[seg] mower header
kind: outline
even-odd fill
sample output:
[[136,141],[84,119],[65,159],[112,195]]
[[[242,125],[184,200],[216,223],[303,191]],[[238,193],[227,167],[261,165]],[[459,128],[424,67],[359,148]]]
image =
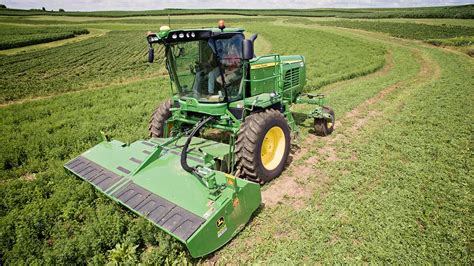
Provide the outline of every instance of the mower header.
[[175,138],[142,140],[127,144],[115,140],[109,141],[105,140],[67,163],[65,168],[84,180],[90,183],[113,200],[122,204],[135,213],[146,218],[154,224],[186,245],[193,257],[201,257],[215,251],[233,238],[245,225],[253,213],[259,206],[261,201],[260,186],[253,182],[237,178],[232,175],[209,169],[213,165],[206,158],[206,154],[213,154],[217,156],[228,149],[228,145],[200,138],[193,138],[188,156],[189,165],[199,170],[191,174],[180,167],[180,160],[186,138],[174,137]]

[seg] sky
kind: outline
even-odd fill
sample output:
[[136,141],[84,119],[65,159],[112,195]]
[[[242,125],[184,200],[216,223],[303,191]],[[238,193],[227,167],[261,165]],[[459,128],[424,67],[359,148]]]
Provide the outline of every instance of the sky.
[[11,8],[27,9],[44,7],[48,10],[57,10],[61,7],[67,11],[83,11],[106,10],[154,10],[168,8],[204,9],[209,8],[230,8],[234,9],[243,8],[247,9],[286,8],[342,8],[375,7],[406,7],[429,6],[461,5],[466,4],[474,4],[474,0],[355,0],[351,1],[345,0],[261,0],[254,1],[236,0],[71,0],[73,1],[59,0],[0,0],[0,2]]

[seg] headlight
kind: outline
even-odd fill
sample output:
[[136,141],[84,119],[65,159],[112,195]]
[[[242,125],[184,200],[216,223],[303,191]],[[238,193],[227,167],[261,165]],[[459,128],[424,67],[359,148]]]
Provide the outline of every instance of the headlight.
[[184,38],[184,33],[180,33],[179,36],[179,38]]
[[196,36],[194,32],[192,32],[191,35],[191,37],[195,38],[194,37]]
[[177,34],[173,34],[172,37],[172,39],[176,39],[177,38]]
[[190,32],[186,33],[186,37],[189,38],[190,38],[190,33],[188,33]]

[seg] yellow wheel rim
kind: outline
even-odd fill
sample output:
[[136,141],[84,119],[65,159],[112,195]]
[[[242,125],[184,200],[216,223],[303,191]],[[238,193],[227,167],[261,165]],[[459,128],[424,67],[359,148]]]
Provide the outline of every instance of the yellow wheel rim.
[[273,170],[279,165],[283,158],[285,150],[286,142],[285,136],[283,130],[279,127],[275,126],[270,129],[266,134],[263,141],[261,149],[261,160],[264,167],[268,170]]

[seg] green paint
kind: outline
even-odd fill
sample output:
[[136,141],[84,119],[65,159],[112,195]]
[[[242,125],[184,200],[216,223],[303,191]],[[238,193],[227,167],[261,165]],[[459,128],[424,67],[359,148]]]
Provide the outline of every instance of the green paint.
[[[155,148],[145,144],[140,140],[129,145],[115,140],[109,142],[105,141],[83,153],[82,156],[94,162],[102,167],[119,175],[123,175],[128,178],[134,183],[194,214],[206,220],[194,233],[188,240],[183,239],[156,223],[156,225],[185,244],[193,257],[201,257],[214,251],[226,243],[242,229],[252,214],[260,206],[261,198],[259,184],[230,176],[235,183],[228,184],[226,175],[219,171],[210,170],[209,176],[203,178],[206,182],[182,169],[179,162],[180,156],[169,151],[182,151],[173,144],[180,145],[185,140],[169,141],[164,141],[152,138],[151,142],[163,143]],[[225,145],[207,140],[195,138],[189,149],[196,150],[188,155],[196,157],[200,148],[220,155]],[[117,202],[123,203],[112,195],[128,183],[124,183],[102,192]],[[222,217],[225,221],[226,230],[216,226],[216,221]],[[130,160],[131,157],[141,160],[146,166],[139,171],[140,165]],[[116,168],[120,166],[131,171],[130,175],[125,174]],[[199,164],[188,157],[188,163],[195,166]],[[148,155],[142,152],[145,150],[150,151],[162,151]],[[135,210],[130,208],[135,213],[142,215]],[[147,162],[147,158],[154,158]]]
[[[130,173],[124,176],[135,184],[173,203],[183,209],[204,219],[204,223],[187,239],[182,238],[158,224],[156,225],[185,244],[193,257],[199,257],[209,254],[225,244],[241,230],[261,203],[260,185],[231,175],[235,173],[235,141],[241,125],[247,115],[259,110],[273,108],[281,111],[287,119],[292,131],[298,130],[290,108],[292,104],[299,102],[317,105],[316,110],[307,114],[313,117],[329,118],[322,113],[323,96],[318,96],[317,100],[306,100],[302,94],[306,81],[305,61],[303,56],[282,56],[274,54],[254,58],[248,61],[240,59],[238,65],[226,65],[225,61],[217,61],[217,66],[211,66],[220,73],[221,83],[217,87],[218,77],[214,82],[214,92],[205,78],[211,79],[211,71],[204,72],[202,64],[208,62],[209,52],[214,54],[215,60],[221,60],[220,49],[232,50],[236,46],[232,41],[242,42],[242,29],[229,29],[222,31],[218,29],[200,29],[195,31],[200,40],[190,38],[192,30],[180,31],[165,30],[156,35],[148,35],[149,44],[159,43],[165,46],[166,64],[170,75],[174,106],[171,110],[172,116],[166,121],[173,124],[172,132],[165,132],[165,136],[176,136],[168,138],[137,141],[131,144],[106,140],[81,155],[100,166],[119,175],[125,174],[118,169],[126,168]],[[215,117],[204,126],[230,132],[228,144],[218,142],[194,136],[188,149],[187,161],[190,166],[196,167],[197,172],[188,172],[182,169],[181,162],[182,147],[186,141],[185,130],[197,124],[204,118],[210,116]],[[112,194],[129,184],[125,182],[103,192],[116,201],[121,201]],[[205,34],[212,37],[208,40],[203,40]],[[138,214],[136,210],[122,202],[126,206]]]

